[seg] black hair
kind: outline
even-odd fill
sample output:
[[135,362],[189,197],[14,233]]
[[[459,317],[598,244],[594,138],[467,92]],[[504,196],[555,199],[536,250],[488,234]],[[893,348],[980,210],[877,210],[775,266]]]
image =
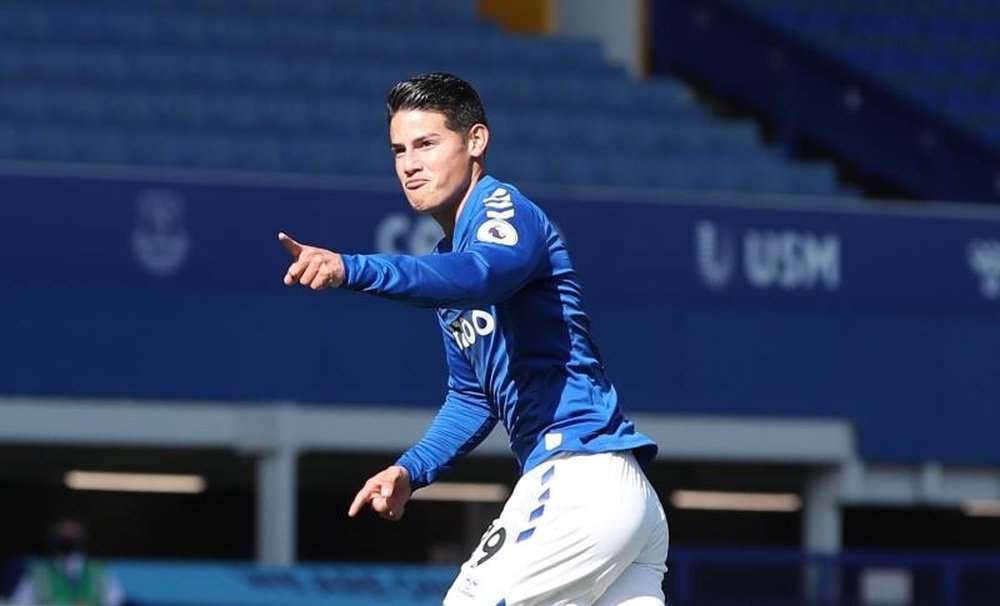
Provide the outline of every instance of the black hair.
[[389,91],[386,101],[388,122],[398,111],[411,110],[435,111],[444,114],[446,128],[465,136],[476,123],[488,126],[484,107],[476,90],[467,82],[449,73],[434,72],[416,76],[398,83]]

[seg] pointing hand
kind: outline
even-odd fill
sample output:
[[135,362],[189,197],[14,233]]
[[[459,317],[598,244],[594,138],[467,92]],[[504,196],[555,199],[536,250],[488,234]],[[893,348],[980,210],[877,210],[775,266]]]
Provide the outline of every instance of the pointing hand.
[[411,487],[409,475],[403,467],[394,465],[387,468],[368,479],[362,489],[358,492],[349,509],[348,515],[354,518],[365,506],[369,506],[382,518],[393,521],[399,521],[404,513],[405,506],[411,495]]
[[338,287],[342,285],[345,279],[345,271],[341,255],[326,249],[302,244],[293,239],[283,232],[278,234],[278,239],[293,258],[284,277],[284,284],[293,286],[296,282],[313,290],[319,290],[330,287]]

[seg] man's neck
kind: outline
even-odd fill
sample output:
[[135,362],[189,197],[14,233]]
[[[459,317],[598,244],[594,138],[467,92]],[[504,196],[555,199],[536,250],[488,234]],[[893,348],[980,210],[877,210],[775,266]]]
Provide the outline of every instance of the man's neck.
[[467,201],[485,173],[478,165],[473,167],[472,177],[469,186],[459,202],[455,205],[432,215],[435,220],[440,226],[445,236],[449,240],[453,240],[455,228]]

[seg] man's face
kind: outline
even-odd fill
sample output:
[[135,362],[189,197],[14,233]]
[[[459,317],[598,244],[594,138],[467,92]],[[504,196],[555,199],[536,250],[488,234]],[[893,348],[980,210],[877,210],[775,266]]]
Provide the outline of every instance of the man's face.
[[473,155],[472,147],[467,139],[458,133],[447,128],[445,115],[436,111],[405,110],[394,113],[389,126],[390,146],[395,158],[395,169],[409,203],[418,213],[433,214],[457,207],[469,189],[473,176]]
[[61,520],[55,524],[50,538],[51,542],[51,547],[54,553],[59,556],[67,556],[76,553],[82,552],[85,532],[82,525],[78,522],[74,520]]

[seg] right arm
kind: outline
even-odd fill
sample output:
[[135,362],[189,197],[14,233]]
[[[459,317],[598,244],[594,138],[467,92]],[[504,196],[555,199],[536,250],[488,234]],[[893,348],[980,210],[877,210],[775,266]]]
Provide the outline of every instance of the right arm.
[[502,221],[485,216],[480,221],[474,236],[463,250],[421,256],[378,254],[341,254],[322,248],[300,244],[283,233],[279,234],[280,240],[295,260],[289,267],[284,280],[287,286],[297,282],[316,291],[333,286],[375,295],[422,307],[445,307],[455,309],[471,309],[495,304],[508,298],[539,275],[548,255],[547,221],[538,209],[519,202],[510,203]]

